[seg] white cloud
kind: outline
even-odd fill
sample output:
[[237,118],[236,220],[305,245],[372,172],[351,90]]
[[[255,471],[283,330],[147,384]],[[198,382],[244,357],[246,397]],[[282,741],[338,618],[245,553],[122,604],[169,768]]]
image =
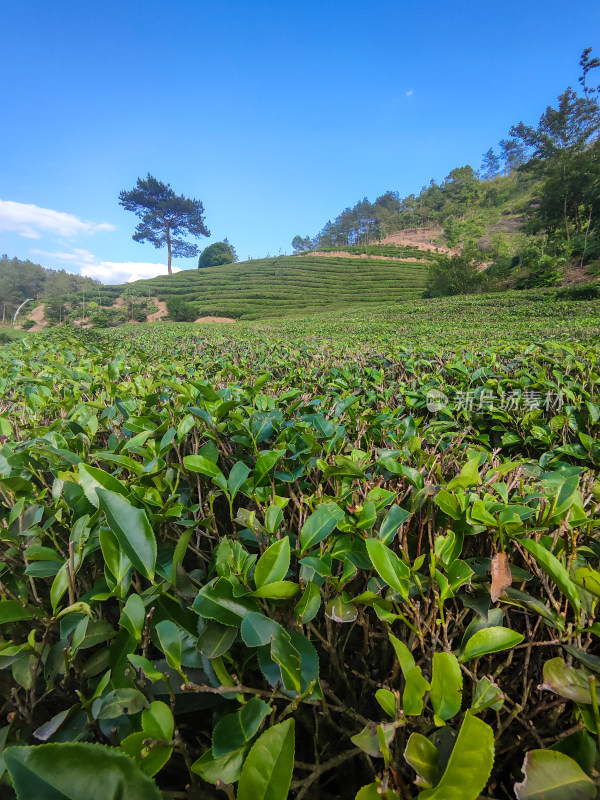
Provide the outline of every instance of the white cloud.
[[[32,254],[46,257],[66,268],[70,265],[79,268],[79,274],[93,278],[107,284],[115,284],[132,282],[137,280],[155,277],[168,274],[167,265],[159,263],[139,262],[114,262],[101,260],[85,249],[75,249],[69,252],[49,252],[33,249]],[[181,268],[173,267],[173,272],[179,272]]]
[[405,95],[406,97],[410,97],[414,94],[414,90],[411,89],[411,90],[406,91]]
[[26,204],[0,199],[0,231],[15,232],[24,238],[39,239],[44,234],[51,234],[68,238],[75,237],[81,234],[90,234],[98,232],[115,230],[115,226],[109,223],[95,223],[83,220],[72,214],[39,207],[33,204]]
[[[163,264],[140,262],[116,262],[100,261],[96,264],[83,267],[80,271],[82,275],[96,279],[104,283],[127,283],[142,279],[157,277],[168,273],[167,266]],[[173,273],[181,271],[180,268],[172,267]]]

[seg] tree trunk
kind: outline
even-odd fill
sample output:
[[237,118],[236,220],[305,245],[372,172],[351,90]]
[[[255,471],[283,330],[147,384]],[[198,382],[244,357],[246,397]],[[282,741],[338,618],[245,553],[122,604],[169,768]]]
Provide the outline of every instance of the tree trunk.
[[168,250],[168,273],[170,277],[172,274],[172,254],[171,247],[170,228],[169,221],[165,219],[166,225],[167,246]]
[[[567,210],[567,197],[566,192],[564,196],[563,209],[563,213],[566,236],[567,241],[570,241],[570,237],[568,221]],[[563,178],[566,183],[566,168],[563,161]]]

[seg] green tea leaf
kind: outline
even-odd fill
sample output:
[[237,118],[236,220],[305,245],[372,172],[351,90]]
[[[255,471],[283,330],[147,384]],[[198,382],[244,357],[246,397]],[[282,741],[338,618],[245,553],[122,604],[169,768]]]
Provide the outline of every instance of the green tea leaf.
[[300,590],[299,584],[289,581],[274,581],[262,586],[253,593],[254,597],[270,599],[289,599],[295,596]]
[[35,611],[27,606],[23,605],[16,600],[9,600],[0,600],[0,625],[4,624],[17,622],[25,620],[29,620],[35,617]]
[[287,634],[280,634],[271,641],[271,656],[274,662],[278,664],[281,670],[282,680],[286,689],[297,692],[301,692],[301,654],[292,644],[290,638]]
[[242,462],[237,462],[232,468],[227,481],[228,488],[232,499],[236,496],[242,486],[250,473],[250,468]]
[[407,762],[417,773],[422,779],[421,784],[426,788],[434,786],[438,783],[440,777],[439,754],[438,750],[433,743],[421,734],[415,732],[411,734],[404,752],[404,757]]
[[144,511],[133,506],[123,497],[111,491],[97,488],[96,492],[98,496],[101,510],[105,513],[109,526],[116,537],[120,547],[136,569],[149,580],[153,581],[157,554],[156,540],[151,526]]
[[321,595],[319,587],[313,583],[309,583],[306,587],[302,596],[295,607],[295,613],[299,624],[307,624],[315,617],[318,612],[321,605]]
[[227,626],[214,621],[210,620],[203,631],[198,637],[197,646],[201,653],[209,659],[218,658],[225,654],[230,648],[237,636],[237,631],[235,627]]
[[600,573],[592,568],[586,566],[576,569],[573,579],[576,584],[592,594],[596,597],[600,597]]
[[212,735],[212,748],[213,756],[218,757],[243,747],[252,739],[259,729],[264,719],[271,712],[271,707],[258,698],[254,697],[249,700],[240,710],[235,713],[224,716],[217,722]]
[[141,641],[142,634],[145,622],[145,608],[142,600],[138,594],[133,594],[129,596],[121,615],[120,622],[121,626],[125,628],[137,642]]
[[213,581],[201,589],[192,606],[193,610],[202,617],[213,619],[223,624],[238,627],[247,613],[259,610],[256,602],[247,596],[237,597],[234,593],[234,588],[231,582],[223,577]]
[[458,659],[453,654],[436,652],[433,656],[430,698],[434,711],[434,717],[436,725],[443,725],[461,710],[463,679]]
[[214,756],[212,748],[206,752],[192,764],[191,771],[199,775],[204,780],[210,783],[215,784],[221,782],[225,784],[231,784],[239,779],[248,747],[243,747],[238,750],[232,751],[222,756],[218,757]]
[[554,582],[561,591],[569,600],[576,614],[579,615],[581,608],[581,601],[576,587],[571,579],[567,570],[555,556],[541,544],[531,539],[523,538],[521,544],[534,558],[544,571]]
[[295,742],[294,737],[294,722],[292,718],[271,727],[261,735],[252,747],[244,763],[238,786],[237,800],[285,800],[289,791],[294,763]]
[[460,474],[450,481],[447,486],[447,490],[451,491],[456,488],[467,488],[481,484],[481,479],[479,473],[479,467],[480,457],[476,456],[469,460],[462,468]]
[[161,800],[161,795],[154,782],[143,773],[131,758],[114,748],[96,744],[73,743],[39,745],[34,747],[21,746],[8,748],[4,753],[4,760],[13,780],[18,800],[90,800],[90,787],[94,787],[94,800]]
[[309,516],[302,527],[300,535],[301,551],[303,553],[312,546],[322,541],[330,535],[344,516],[344,513],[340,507],[334,503],[326,503],[319,506],[316,511]]
[[518,800],[594,800],[597,791],[595,783],[586,775],[576,761],[563,753],[553,750],[532,750],[526,754],[522,769],[525,776],[523,782],[515,784],[514,791]]
[[406,600],[408,600],[410,583],[410,569],[402,560],[379,539],[369,538],[366,542],[367,551],[374,568],[380,576],[393,590],[398,592]]
[[201,455],[189,455],[184,457],[183,462],[185,468],[192,472],[197,472],[212,478],[222,474],[216,463]]
[[460,662],[465,662],[488,654],[512,648],[519,644],[524,640],[524,636],[515,632],[510,629],[499,626],[494,626],[477,631],[467,642],[460,658]]
[[124,688],[111,691],[106,695],[94,701],[92,712],[95,718],[102,720],[105,719],[113,719],[124,714],[131,715],[138,713],[141,710],[149,707],[149,703],[142,693],[136,689]]
[[583,670],[567,666],[561,657],[556,657],[545,662],[543,669],[544,682],[538,688],[551,691],[561,696],[579,703],[588,704],[592,703],[589,680],[589,674]]
[[424,791],[419,796],[419,800],[476,800],[487,784],[494,761],[494,738],[492,728],[477,718],[467,713],[443,775],[435,787]]
[[386,517],[380,527],[378,534],[378,538],[386,545],[390,543],[394,538],[399,527],[411,517],[410,512],[402,508],[398,505],[392,505]]
[[288,572],[290,563],[290,544],[287,536],[271,544],[260,558],[255,568],[254,578],[257,589],[274,582],[283,580]]
[[285,629],[277,622],[259,613],[253,612],[249,612],[244,618],[241,623],[241,635],[246,645],[250,647],[257,647],[269,644],[273,639],[282,634],[285,633]]
[[386,714],[388,714],[392,719],[396,719],[396,697],[390,690],[384,689],[378,689],[375,694],[376,699]]

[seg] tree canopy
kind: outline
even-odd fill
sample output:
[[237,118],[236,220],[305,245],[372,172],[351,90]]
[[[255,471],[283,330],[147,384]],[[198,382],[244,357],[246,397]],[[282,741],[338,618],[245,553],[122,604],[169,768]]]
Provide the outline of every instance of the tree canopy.
[[600,252],[600,243],[596,232],[600,219],[598,196],[600,192],[600,117],[599,88],[592,88],[588,82],[591,71],[600,67],[600,59],[590,57],[590,48],[583,51],[580,63],[582,95],[569,86],[559,97],[556,107],[548,106],[535,127],[521,122],[510,129],[511,140],[527,155],[519,170],[523,173],[530,174],[541,181],[539,195],[530,202],[525,230],[529,233],[545,232],[554,238],[566,240],[573,252],[584,258],[589,255],[597,256]]
[[31,262],[15,258],[9,259],[8,255],[1,255],[0,260],[0,319],[10,319],[20,304],[27,298],[48,302],[49,298],[73,294],[82,291],[89,292],[100,286],[99,282],[89,278],[67,272],[63,270],[52,270]]
[[426,289],[426,297],[441,297],[475,292],[483,285],[484,277],[480,270],[480,266],[484,259],[483,255],[473,243],[468,243],[461,253],[452,256],[440,255],[430,267]]
[[206,227],[204,217],[204,208],[201,201],[175,194],[169,184],[164,184],[148,173],[146,179],[138,178],[136,186],[132,190],[119,192],[119,202],[126,210],[131,211],[141,219],[132,238],[139,242],[149,241],[158,249],[166,245],[168,252],[168,274],[172,275],[172,257],[195,257],[199,249],[197,245],[186,241],[183,237],[187,235],[196,237],[209,236],[210,232]]
[[198,269],[232,263],[237,261],[237,255],[234,247],[230,244],[226,238],[224,241],[214,243],[205,248],[200,255],[198,263]]

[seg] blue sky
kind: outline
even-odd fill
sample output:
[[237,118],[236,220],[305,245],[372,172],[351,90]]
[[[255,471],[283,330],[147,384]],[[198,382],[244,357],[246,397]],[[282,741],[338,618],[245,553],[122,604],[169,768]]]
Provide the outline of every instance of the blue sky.
[[[101,2],[25,0],[6,4],[2,12],[2,121],[0,125],[0,252],[114,282],[164,272],[165,252],[131,240],[137,219],[118,205],[118,193],[149,172],[179,193],[202,200],[211,237],[199,246],[228,237],[242,259],[289,251],[294,234],[313,234],[345,207],[393,188],[407,195],[463,164],[481,165],[481,154],[505,135],[512,122],[533,122],[567,85],[577,84],[580,51],[591,45],[600,56],[600,2],[580,0],[575,7],[555,0],[416,2],[412,0],[266,2],[201,2],[197,0],[105,0]],[[195,268],[197,259],[175,260],[179,268]]]

